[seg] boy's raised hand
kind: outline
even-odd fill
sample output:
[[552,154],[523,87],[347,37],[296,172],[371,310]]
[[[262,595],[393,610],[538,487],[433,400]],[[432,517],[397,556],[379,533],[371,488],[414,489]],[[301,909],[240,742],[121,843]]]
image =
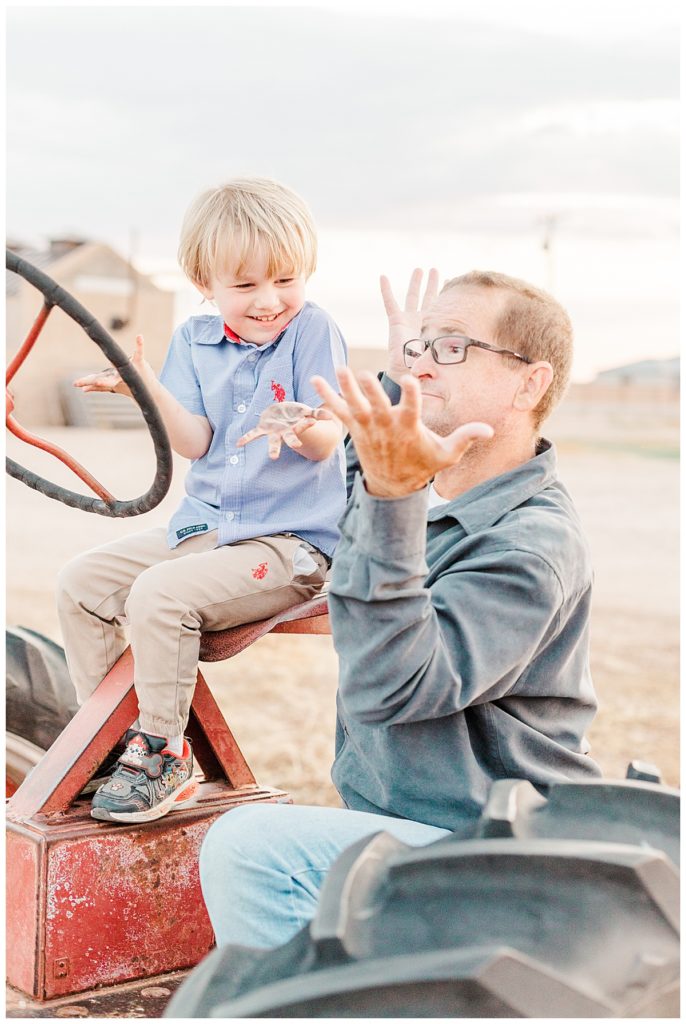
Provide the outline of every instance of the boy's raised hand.
[[[109,392],[122,394],[131,397],[131,393],[128,386],[123,380],[118,370],[113,366],[94,373],[74,380],[73,386],[78,387],[85,392]],[[144,357],[144,340],[142,335],[138,335],[134,352],[130,360],[143,379],[144,383],[149,387],[158,381],[154,371]]]
[[389,347],[388,376],[397,383],[408,371],[404,363],[403,348],[405,342],[418,338],[421,332],[424,314],[437,297],[438,292],[439,274],[436,268],[429,269],[424,295],[420,303],[420,297],[423,274],[422,269],[416,268],[412,273],[407,292],[404,309],[401,309],[394,295],[388,278],[382,274],[380,278],[380,287],[389,325]]
[[237,442],[237,447],[242,447],[253,440],[263,436],[268,437],[268,451],[270,459],[277,459],[280,454],[282,443],[294,449],[302,447],[301,437],[317,420],[334,419],[329,410],[321,408],[314,409],[300,402],[282,402],[270,406],[262,412],[258,426],[244,434]]

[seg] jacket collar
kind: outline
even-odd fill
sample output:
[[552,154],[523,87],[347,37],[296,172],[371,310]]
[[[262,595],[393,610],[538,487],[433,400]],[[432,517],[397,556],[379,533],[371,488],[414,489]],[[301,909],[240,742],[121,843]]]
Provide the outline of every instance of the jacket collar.
[[557,479],[557,459],[555,447],[550,441],[542,438],[538,442],[536,456],[514,469],[485,481],[449,502],[430,509],[428,513],[429,523],[450,516],[458,521],[468,534],[490,527],[509,511],[524,503],[547,487]]

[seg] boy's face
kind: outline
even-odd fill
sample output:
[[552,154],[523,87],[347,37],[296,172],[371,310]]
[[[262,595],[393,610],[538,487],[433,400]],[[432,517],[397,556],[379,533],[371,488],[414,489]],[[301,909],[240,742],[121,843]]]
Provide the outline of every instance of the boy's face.
[[215,273],[207,287],[197,285],[204,296],[214,301],[225,322],[241,339],[259,345],[271,343],[301,309],[305,301],[305,276],[285,272],[270,278],[267,274],[267,259],[263,254],[259,254],[247,263],[239,276],[232,270]]

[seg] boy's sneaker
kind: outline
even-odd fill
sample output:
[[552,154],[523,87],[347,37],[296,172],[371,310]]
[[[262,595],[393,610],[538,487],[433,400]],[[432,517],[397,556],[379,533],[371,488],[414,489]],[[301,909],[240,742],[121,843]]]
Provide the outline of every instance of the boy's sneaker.
[[81,791],[80,796],[84,796],[94,792],[107,782],[115,769],[119,759],[126,750],[126,746],[129,741],[137,732],[133,729],[129,729],[111,752],[107,756],[105,760],[98,768],[95,774],[84,786]]
[[138,732],[129,741],[125,751],[119,758],[116,768],[107,782],[99,788],[92,800],[91,814],[95,819],[124,823],[141,823],[156,820],[170,811],[192,803],[197,795],[199,786],[193,775],[193,756],[189,741],[185,738],[183,756],[179,757],[166,750],[166,739]]

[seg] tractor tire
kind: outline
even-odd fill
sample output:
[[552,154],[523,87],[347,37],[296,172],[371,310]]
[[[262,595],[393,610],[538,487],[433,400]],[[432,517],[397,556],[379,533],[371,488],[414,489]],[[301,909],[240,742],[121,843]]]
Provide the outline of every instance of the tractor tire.
[[556,783],[541,793],[522,779],[496,782],[481,818],[470,828],[423,847],[410,847],[382,831],[344,850],[327,876],[314,920],[285,945],[270,951],[227,946],[214,950],[177,991],[164,1015],[172,1018],[411,1017],[656,1018],[678,1016],[679,792],[645,781]]
[[6,767],[8,796],[12,794],[73,717],[78,708],[75,690],[70,678],[63,649],[51,640],[36,631],[23,627],[17,627],[6,630],[6,719],[7,741]]

